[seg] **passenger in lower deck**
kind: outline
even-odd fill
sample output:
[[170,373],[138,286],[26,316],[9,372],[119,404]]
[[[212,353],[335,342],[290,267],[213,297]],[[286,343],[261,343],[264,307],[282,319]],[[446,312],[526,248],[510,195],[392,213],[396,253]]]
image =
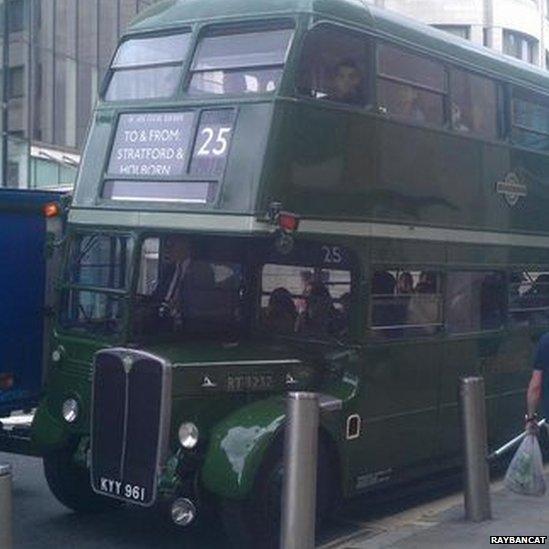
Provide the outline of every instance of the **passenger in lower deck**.
[[268,330],[281,335],[289,335],[294,333],[298,313],[291,294],[285,287],[278,287],[272,293],[269,298],[269,302],[265,311],[264,320],[264,325]]
[[298,317],[296,325],[296,333],[307,336],[324,336],[334,333],[337,315],[332,299],[328,290],[325,285],[317,281],[312,284],[309,294],[306,299],[306,307],[303,313]]

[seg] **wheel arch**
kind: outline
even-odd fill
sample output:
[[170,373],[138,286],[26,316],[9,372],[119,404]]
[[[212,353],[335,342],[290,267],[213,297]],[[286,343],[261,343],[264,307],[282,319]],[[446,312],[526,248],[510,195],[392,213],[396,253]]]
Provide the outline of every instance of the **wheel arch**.
[[[274,397],[258,401],[237,410],[217,424],[212,431],[201,475],[201,482],[207,490],[217,496],[226,499],[245,499],[254,487],[256,476],[267,455],[279,444],[283,449],[284,427],[286,420],[286,400],[282,397]],[[321,414],[319,430],[319,444],[324,446],[337,474],[333,484],[340,490],[342,477],[341,472],[341,448],[334,433],[323,420],[323,414]]]

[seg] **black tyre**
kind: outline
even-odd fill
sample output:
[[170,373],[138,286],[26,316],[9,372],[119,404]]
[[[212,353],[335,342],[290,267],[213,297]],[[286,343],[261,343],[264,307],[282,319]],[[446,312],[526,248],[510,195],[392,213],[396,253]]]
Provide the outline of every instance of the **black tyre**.
[[[283,476],[283,455],[281,441],[275,443],[266,456],[258,472],[253,490],[250,499],[241,501],[231,500],[222,500],[221,505],[221,510],[224,527],[232,546],[239,549],[275,549],[279,548],[281,519],[281,503]],[[336,483],[334,461],[328,450],[327,445],[321,440],[319,446],[319,452],[317,476],[317,515],[316,520],[317,530],[328,514],[336,500]]]
[[74,446],[70,446],[47,454],[43,459],[46,480],[51,491],[58,501],[68,508],[79,513],[97,513],[119,507],[121,503],[113,499],[101,496],[92,491],[89,469],[76,465],[73,461]]

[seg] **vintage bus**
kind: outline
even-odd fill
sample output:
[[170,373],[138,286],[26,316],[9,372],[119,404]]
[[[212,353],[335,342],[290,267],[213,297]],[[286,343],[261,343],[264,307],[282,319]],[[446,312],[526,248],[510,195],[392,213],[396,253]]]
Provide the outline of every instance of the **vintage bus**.
[[100,510],[126,501],[145,506],[167,502],[176,524],[191,524],[213,500],[233,535],[261,547],[275,541],[280,502],[286,391],[313,390],[321,395],[318,515],[324,517],[338,500],[458,466],[461,458],[456,385],[461,375],[484,375],[491,448],[521,430],[532,346],[549,325],[549,80],[547,73],[356,0],[171,0],[157,4],[136,20],[115,53],[94,114],[69,215],[45,393],[32,424],[32,448],[44,456],[46,478],[56,498],[75,511]]

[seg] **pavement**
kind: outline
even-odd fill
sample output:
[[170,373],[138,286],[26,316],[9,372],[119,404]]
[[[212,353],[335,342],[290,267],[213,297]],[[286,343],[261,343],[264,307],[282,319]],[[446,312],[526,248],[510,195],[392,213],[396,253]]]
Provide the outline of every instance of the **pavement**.
[[[549,536],[549,492],[540,497],[518,495],[507,490],[501,480],[491,485],[492,520],[476,523],[466,521],[462,493],[456,494],[405,511],[394,515],[365,523],[362,531],[333,542],[323,545],[321,549],[373,549],[392,548],[415,549],[464,548],[471,549],[492,547],[491,536]],[[546,481],[549,488],[549,467],[546,466]],[[510,543],[510,539],[501,541]],[[543,544],[548,544],[547,537]]]
[[[549,536],[549,493],[539,498],[516,495],[505,490],[501,481],[492,483],[491,494],[493,520],[481,523],[471,523],[464,520],[463,498],[459,480],[453,484],[444,483],[443,490],[423,484],[423,496],[415,492],[407,497],[400,491],[385,503],[370,496],[355,501],[335,523],[325,529],[317,546],[318,549],[368,549],[389,548],[422,549],[482,548],[490,546],[490,536]],[[164,517],[149,511],[132,507],[98,515],[79,516],[65,509],[50,493],[44,480],[41,459],[0,453],[0,463],[10,462],[13,467],[13,505],[14,549],[108,549],[147,549],[154,547],[165,549],[228,549],[228,544],[218,523],[214,523],[201,530],[181,531],[171,526]],[[546,479],[549,487],[549,465],[546,469]]]

